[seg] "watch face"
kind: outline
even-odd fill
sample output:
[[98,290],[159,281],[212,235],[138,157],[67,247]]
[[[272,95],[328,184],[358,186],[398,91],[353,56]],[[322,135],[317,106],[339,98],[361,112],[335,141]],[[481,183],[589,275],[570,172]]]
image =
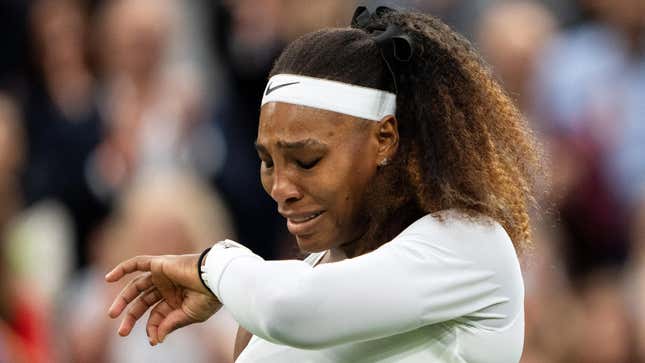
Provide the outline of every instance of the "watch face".
[[231,240],[226,239],[226,240],[221,241],[215,245],[221,248],[247,248],[241,244]]
[[223,248],[239,247],[236,245],[238,244],[234,242],[229,240],[224,240],[222,243],[222,245],[225,247]]

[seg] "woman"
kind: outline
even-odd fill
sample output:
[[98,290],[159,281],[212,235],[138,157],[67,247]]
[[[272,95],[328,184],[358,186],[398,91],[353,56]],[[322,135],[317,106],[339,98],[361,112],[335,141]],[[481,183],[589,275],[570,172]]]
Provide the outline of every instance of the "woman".
[[114,319],[132,302],[118,333],[126,336],[143,313],[152,307],[147,327],[151,345],[162,341],[174,329],[207,319],[224,304],[240,324],[236,348],[241,362],[518,362],[523,344],[523,285],[516,252],[529,245],[528,206],[538,159],[531,135],[515,106],[492,77],[470,44],[434,17],[380,8],[373,14],[361,6],[355,14],[351,28],[323,30],[303,36],[285,50],[274,67],[263,98],[257,142],[263,186],[277,204],[301,250],[313,253],[304,261],[265,261],[235,242],[223,241],[201,255],[141,256],[123,262],[105,277],[111,283],[136,270],[145,272],[128,283],[108,312]]

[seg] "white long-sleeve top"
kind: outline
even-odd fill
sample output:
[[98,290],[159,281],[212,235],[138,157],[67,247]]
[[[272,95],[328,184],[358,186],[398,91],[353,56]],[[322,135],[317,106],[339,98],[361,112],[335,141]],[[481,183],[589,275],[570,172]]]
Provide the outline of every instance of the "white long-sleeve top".
[[524,289],[518,259],[512,243],[504,229],[496,222],[486,219],[473,221],[454,211],[443,211],[440,219],[435,215],[426,215],[412,224],[391,241],[372,252],[342,261],[314,266],[317,254],[306,260],[265,261],[245,248],[226,248],[217,243],[206,258],[205,274],[207,283],[238,323],[254,335],[236,362],[440,362],[503,363],[518,362],[522,352],[524,332]]

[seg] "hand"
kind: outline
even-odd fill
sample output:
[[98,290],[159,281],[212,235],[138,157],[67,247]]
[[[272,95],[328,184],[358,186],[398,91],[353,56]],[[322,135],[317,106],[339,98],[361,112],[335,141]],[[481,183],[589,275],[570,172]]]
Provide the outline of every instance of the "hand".
[[197,322],[203,322],[220,309],[222,305],[219,301],[209,290],[204,287],[199,278],[197,268],[198,255],[179,255],[175,256],[137,256],[119,264],[105,276],[106,282],[116,282],[126,275],[138,271],[145,272],[130,281],[115,299],[108,312],[110,318],[117,318],[131,302],[135,301],[124,318],[118,331],[121,336],[127,336],[131,331],[135,323],[148,309],[152,307],[146,326],[146,331],[152,345],[162,342],[169,333],[181,327]]

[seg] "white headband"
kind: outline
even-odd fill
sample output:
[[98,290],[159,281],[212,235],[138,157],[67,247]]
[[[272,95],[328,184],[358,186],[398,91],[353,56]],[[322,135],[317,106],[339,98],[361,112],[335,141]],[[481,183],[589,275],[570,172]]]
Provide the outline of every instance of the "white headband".
[[272,77],[268,83],[264,93],[261,105],[271,102],[281,102],[327,110],[374,121],[379,121],[389,115],[395,115],[396,107],[396,96],[392,93],[376,89],[352,85],[340,82],[310,77],[286,74],[280,74]]

